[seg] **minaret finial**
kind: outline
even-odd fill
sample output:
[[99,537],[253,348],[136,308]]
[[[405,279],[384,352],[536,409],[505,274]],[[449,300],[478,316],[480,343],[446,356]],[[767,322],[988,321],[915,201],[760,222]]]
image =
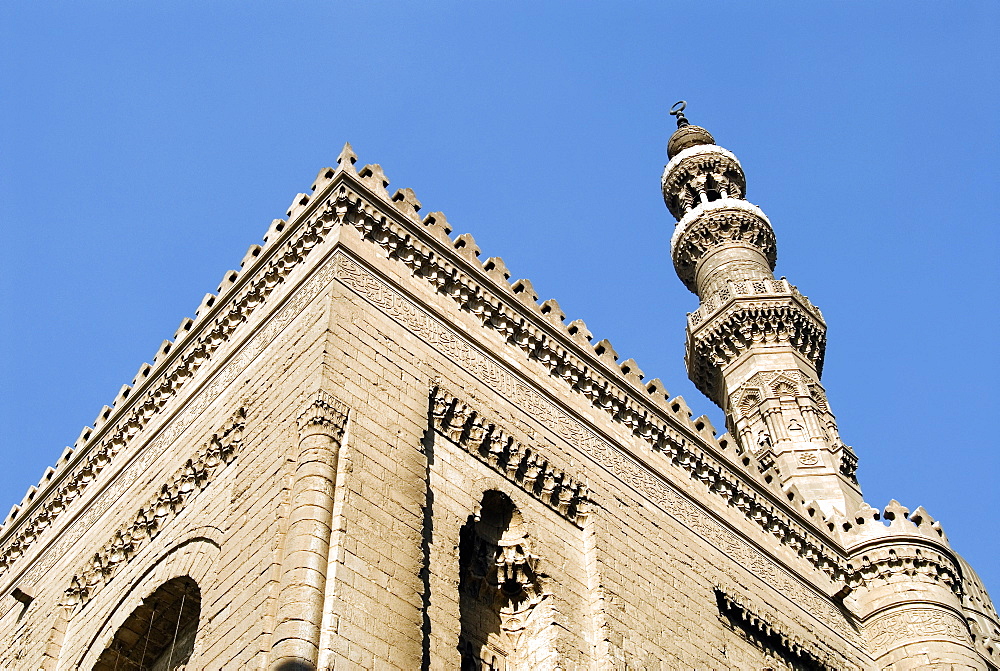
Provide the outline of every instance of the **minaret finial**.
[[686,108],[686,101],[682,100],[672,105],[669,111],[669,114],[677,117],[677,127],[680,128],[690,125],[683,112]]

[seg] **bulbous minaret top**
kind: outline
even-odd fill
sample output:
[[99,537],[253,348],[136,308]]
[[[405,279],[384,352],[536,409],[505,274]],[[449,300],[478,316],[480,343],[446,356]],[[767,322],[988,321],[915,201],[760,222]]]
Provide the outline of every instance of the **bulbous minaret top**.
[[729,430],[744,449],[753,453],[765,466],[774,464],[784,483],[795,484],[807,500],[815,500],[826,513],[850,514],[861,505],[861,495],[855,479],[856,459],[851,448],[843,444],[820,382],[825,346],[826,326],[820,311],[783,278],[776,280],[773,274],[777,256],[776,239],[769,220],[759,208],[745,200],[746,178],[737,156],[717,145],[709,131],[689,123],[684,114],[685,104],[682,100],[671,109],[678,126],[666,145],[669,160],[662,177],[662,191],[666,207],[678,221],[670,243],[674,268],[685,286],[700,297],[700,307],[688,316],[686,363],[691,381],[725,411]]

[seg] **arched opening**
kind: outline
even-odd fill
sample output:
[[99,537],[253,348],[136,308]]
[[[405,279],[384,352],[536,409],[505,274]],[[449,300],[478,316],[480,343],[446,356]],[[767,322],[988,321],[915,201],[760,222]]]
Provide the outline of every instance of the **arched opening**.
[[459,644],[463,671],[499,671],[511,668],[520,668],[520,643],[533,607],[543,599],[541,583],[542,575],[537,572],[538,557],[531,552],[531,545],[522,516],[508,496],[491,489],[484,494],[478,515],[471,516],[461,531],[459,547],[460,576],[459,589],[461,631]]
[[188,576],[181,576],[163,583],[132,612],[115,633],[111,643],[100,656],[93,667],[94,671],[173,671],[184,668],[190,659],[194,646],[201,609],[201,592],[196,582]]

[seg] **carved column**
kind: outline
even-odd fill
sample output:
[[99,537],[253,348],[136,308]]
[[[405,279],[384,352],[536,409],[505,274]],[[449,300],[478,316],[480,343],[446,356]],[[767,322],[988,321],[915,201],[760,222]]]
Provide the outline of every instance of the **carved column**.
[[292,486],[280,579],[280,590],[277,601],[276,623],[271,652],[271,669],[284,671],[316,669],[323,612],[338,456],[347,418],[347,409],[343,404],[325,392],[320,391],[314,396],[306,409],[298,418],[299,438],[296,470]]

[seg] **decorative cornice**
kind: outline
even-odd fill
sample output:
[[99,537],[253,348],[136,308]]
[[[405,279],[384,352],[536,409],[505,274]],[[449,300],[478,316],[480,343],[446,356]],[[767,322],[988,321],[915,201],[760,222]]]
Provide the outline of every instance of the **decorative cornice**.
[[744,173],[736,156],[727,150],[716,145],[696,145],[679,152],[665,167],[661,182],[661,190],[667,207],[676,219],[680,219],[698,200],[690,198],[687,187],[694,186],[697,192],[699,186],[704,186],[704,178],[710,174],[717,184],[723,185],[730,197],[740,198],[746,193],[746,185]]
[[711,249],[730,243],[737,243],[754,248],[765,258],[771,270],[775,267],[777,252],[776,238],[768,220],[759,209],[740,199],[726,198],[697,207],[686,215],[678,224],[671,242],[672,258],[676,272],[687,288],[697,294],[696,271],[698,263]]
[[735,298],[748,297],[755,297],[766,298],[791,295],[812,317],[825,324],[821,311],[808,300],[795,286],[790,284],[785,277],[778,279],[772,279],[728,281],[726,286],[703,298],[698,309],[688,314],[688,328],[693,331],[701,324],[729,305]]
[[[849,561],[845,578],[852,589],[869,588],[898,576],[921,577],[938,582],[960,596],[964,593],[961,570],[941,526],[921,506],[912,512],[894,499],[881,511],[865,504],[850,520],[839,518],[834,522],[841,532],[841,538],[849,554]],[[888,525],[881,521],[884,517]]]
[[550,458],[540,453],[536,447],[528,447],[516,441],[493,420],[437,385],[431,390],[433,426],[437,432],[469,453],[578,526],[582,526],[592,507],[587,486],[564,470],[554,465]]
[[[478,279],[461,266],[476,268],[479,251],[470,236],[459,236],[454,244],[461,259],[448,259],[430,247],[431,240],[417,240],[410,228],[417,219],[413,211],[405,228],[395,216],[387,216],[342,183],[335,201],[345,214],[344,221],[354,226],[364,238],[378,244],[389,257],[402,261],[414,276],[423,277],[440,293],[452,298],[461,309],[475,315],[483,325],[506,337],[506,341],[546,367],[551,375],[563,379],[569,386],[648,443],[654,451],[660,451],[691,476],[702,481],[758,525],[835,580],[843,574],[843,558],[824,541],[734,474],[722,462],[695,445],[715,442],[715,449],[724,454],[728,448],[706,431],[707,419],[690,420],[677,402],[665,399],[657,380],[644,387],[640,370],[616,364],[617,356],[605,340],[594,346],[594,354],[583,355],[585,327],[578,321],[566,326],[557,305],[546,312],[525,280],[499,285],[505,275]],[[742,470],[786,505],[796,506],[807,519],[821,514],[791,492],[782,490],[774,473],[760,472],[748,454],[737,457],[744,462]],[[437,212],[422,221],[432,234],[450,241],[444,217]],[[528,310],[521,311],[499,292],[511,292]],[[602,367],[616,369],[624,380],[617,381],[601,372]],[[476,270],[486,276],[485,266],[497,267],[503,262],[493,258]]]
[[[265,237],[266,247],[252,246],[244,262],[250,265],[241,275],[229,274],[220,299],[207,298],[196,322],[185,320],[180,338],[146,375],[134,394],[123,396],[105,423],[83,438],[90,441],[54,480],[50,490],[35,498],[32,508],[4,529],[8,538],[17,530],[34,529],[32,539],[51,522],[52,516],[36,515],[41,500],[52,501],[68,486],[75,491],[86,486],[139,429],[146,424],[230,335],[335,226],[346,223],[447,297],[525,354],[653,447],[711,484],[713,491],[740,491],[731,502],[765,529],[794,544],[800,554],[835,576],[839,561],[822,540],[793,521],[778,506],[790,506],[807,519],[815,514],[805,502],[781,490],[774,478],[747,465],[752,460],[747,454],[727,458],[742,477],[695,445],[705,445],[721,456],[727,454],[726,438],[716,439],[706,418],[693,419],[680,397],[668,399],[659,381],[644,382],[642,373],[632,360],[620,364],[609,342],[590,343],[591,335],[581,319],[565,325],[565,316],[554,300],[540,304],[528,280],[511,281],[502,259],[478,260],[479,250],[470,234],[450,239],[451,229],[441,212],[418,219],[419,200],[404,189],[391,198],[384,187],[388,182],[378,166],[367,166],[356,174],[348,161],[348,168],[324,169],[316,180],[316,196],[298,195],[289,211],[291,224],[277,219]],[[133,426],[126,435],[115,427]]]
[[[668,515],[742,566],[753,566],[758,576],[778,593],[786,595],[843,637],[856,641],[857,634],[826,596],[831,586],[824,586],[822,595],[801,580],[801,573],[793,574],[762,547],[775,547],[764,538],[754,542],[742,531],[738,531],[705,508],[703,500],[694,492],[683,493],[682,478],[670,477],[662,471],[663,461],[654,470],[648,459],[634,454],[641,446],[612,442],[548,395],[540,392],[438,317],[383,277],[345,250],[334,256],[337,279],[346,287],[498,394],[523,410],[596,465],[645,498],[653,506]],[[779,489],[775,472],[758,470],[755,460],[724,436],[717,442],[721,459],[739,459],[741,463],[724,466],[728,474],[750,490],[764,506],[773,502],[771,491],[788,501],[788,507],[780,510],[797,524],[797,510],[807,519],[817,515],[817,509],[810,508],[794,488]],[[685,421],[706,441],[713,441],[714,430],[706,417],[690,420],[691,413],[680,396],[668,402],[681,427]],[[780,530],[782,522],[767,515],[765,510],[742,499],[738,509],[759,525],[774,522]],[[697,461],[686,461],[685,471],[691,478],[704,474]],[[808,562],[823,563],[812,548],[803,555]]]
[[834,655],[830,651],[811,641],[806,641],[789,633],[787,628],[780,623],[780,617],[769,609],[759,604],[754,603],[740,591],[729,586],[716,585],[714,589],[721,613],[749,633],[771,643],[790,659],[810,664],[811,668],[830,669],[859,668],[838,655]]
[[826,325],[812,314],[789,293],[764,297],[733,297],[727,307],[716,312],[711,318],[688,330],[686,353],[689,376],[699,389],[718,404],[723,405],[722,369],[755,348],[770,345],[786,345],[792,347],[811,363],[819,376],[822,372],[826,341]]
[[301,437],[317,434],[330,435],[338,445],[342,442],[343,434],[347,423],[348,406],[327,392],[320,390],[312,395],[305,408],[296,420]]
[[119,528],[91,559],[89,565],[74,575],[66,591],[63,605],[75,609],[85,606],[101,587],[111,581],[115,574],[185,508],[187,504],[210,484],[221,470],[235,459],[241,447],[243,430],[245,425],[245,411],[241,408],[223,430],[212,436],[202,449],[172,476],[147,503],[134,514],[130,522]]
[[931,548],[916,547],[890,542],[886,545],[869,547],[863,552],[852,558],[848,566],[846,582],[854,590],[865,588],[870,589],[902,575],[913,578],[922,577],[939,583],[960,597],[962,593],[962,582],[955,563],[946,555]]
[[[227,271],[216,295],[207,294],[195,314],[195,320],[183,319],[173,342],[164,340],[152,364],[142,364],[132,386],[124,385],[111,407],[105,406],[99,414],[93,428],[85,427],[72,450],[65,452],[55,471],[48,471],[38,488],[31,488],[22,503],[14,507],[0,530],[0,574],[16,560],[99,475],[148,423],[174,398],[209,360],[217,349],[230,339],[237,326],[246,321],[286,277],[339,222],[335,210],[307,206],[310,197],[300,194],[293,207],[299,221],[294,227],[283,220],[273,221],[264,238],[265,246],[251,245],[240,266],[247,266],[243,272]],[[326,168],[326,183],[335,172]]]

